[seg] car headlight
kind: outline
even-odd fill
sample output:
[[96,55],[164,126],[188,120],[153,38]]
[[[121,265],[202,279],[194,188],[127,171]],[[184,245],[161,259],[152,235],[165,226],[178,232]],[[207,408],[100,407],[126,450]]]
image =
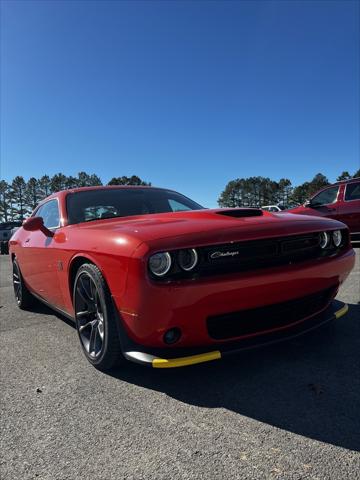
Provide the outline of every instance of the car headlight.
[[178,262],[181,268],[185,271],[189,271],[193,269],[196,265],[198,262],[198,255],[195,249],[185,249],[187,250],[183,250],[179,251],[178,256]]
[[340,230],[335,230],[337,231],[333,231],[332,234],[333,240],[335,247],[339,247],[342,241],[342,234]]
[[149,258],[149,268],[151,272],[152,273],[156,276],[161,277],[165,275],[170,270],[172,261],[171,258],[170,254],[167,252],[161,252],[153,255]]
[[320,236],[319,244],[322,249],[324,249],[328,246],[330,238],[328,233],[326,232],[321,232],[319,238]]

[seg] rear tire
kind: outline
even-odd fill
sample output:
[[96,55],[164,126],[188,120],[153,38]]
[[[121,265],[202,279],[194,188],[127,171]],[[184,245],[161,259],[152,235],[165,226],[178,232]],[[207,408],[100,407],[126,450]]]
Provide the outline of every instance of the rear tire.
[[23,279],[18,262],[17,262],[16,257],[13,261],[13,284],[15,297],[18,307],[23,310],[27,310],[34,305],[35,299],[26,286]]
[[88,361],[99,370],[106,371],[118,365],[124,361],[121,350],[119,334],[116,322],[118,321],[109,290],[103,277],[99,269],[93,264],[88,263],[82,265],[77,272],[74,284],[73,297],[76,325],[82,349]]

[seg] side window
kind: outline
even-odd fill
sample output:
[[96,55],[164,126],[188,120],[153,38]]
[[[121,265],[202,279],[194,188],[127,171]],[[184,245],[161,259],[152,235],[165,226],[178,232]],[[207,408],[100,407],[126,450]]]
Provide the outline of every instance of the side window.
[[189,207],[173,199],[169,199],[168,201],[171,209],[173,212],[183,211],[187,211],[192,209]]
[[321,192],[317,195],[315,196],[311,199],[311,203],[319,205],[323,205],[330,204],[335,202],[337,198],[339,188],[340,187],[336,186],[327,189]]
[[59,227],[60,223],[60,219],[57,200],[51,200],[39,207],[40,208],[36,211],[35,215],[43,218],[44,223],[45,227],[49,228],[54,228]]
[[346,185],[345,196],[345,201],[360,200],[360,182],[356,182],[354,183],[350,183]]

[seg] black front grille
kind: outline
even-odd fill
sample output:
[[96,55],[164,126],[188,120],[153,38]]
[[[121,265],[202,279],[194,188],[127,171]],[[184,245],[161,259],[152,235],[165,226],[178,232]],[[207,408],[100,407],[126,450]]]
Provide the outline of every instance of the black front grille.
[[205,273],[206,269],[220,271],[223,269],[245,270],[249,268],[261,267],[263,265],[269,266],[298,261],[307,258],[313,258],[322,253],[319,243],[319,233],[299,236],[250,241],[201,248],[201,252],[203,257],[203,262],[201,266]]
[[347,248],[349,244],[348,231],[342,229],[343,239],[341,245],[337,248],[331,239],[329,246],[324,249],[320,248],[320,232],[313,232],[308,234],[279,237],[247,241],[237,241],[230,243],[196,247],[199,261],[195,268],[190,271],[182,271],[179,261],[179,251],[170,252],[172,259],[172,266],[170,270],[164,277],[158,278],[150,275],[152,279],[158,282],[164,282],[198,278],[233,273],[300,263],[304,261],[318,259],[335,255]]
[[[321,249],[319,242],[319,233],[316,232],[308,234],[244,242],[236,242],[234,243],[200,248],[201,261],[198,271],[201,276],[250,270],[297,263],[307,260],[333,255],[339,251],[332,243],[325,250]],[[345,237],[341,249],[348,243]],[[346,230],[342,233],[346,236]]]
[[256,334],[260,334],[265,331],[285,327],[318,313],[326,307],[335,294],[335,288],[331,288],[317,293],[293,300],[268,306],[248,310],[244,310],[221,315],[208,317],[207,322],[208,332],[211,338],[218,340],[222,340]]

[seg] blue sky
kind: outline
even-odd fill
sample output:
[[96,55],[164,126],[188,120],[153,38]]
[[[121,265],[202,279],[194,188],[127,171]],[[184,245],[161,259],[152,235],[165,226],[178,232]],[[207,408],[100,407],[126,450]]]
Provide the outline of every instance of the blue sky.
[[99,174],[104,182],[115,176],[136,174],[158,186],[173,188],[210,207],[216,206],[216,200],[228,181],[234,178],[260,175],[278,179],[288,177],[296,184],[307,180],[321,170],[332,182],[342,170],[355,171],[359,166],[359,3],[355,1],[183,1],[10,1],[2,0],[1,31],[1,177],[10,180],[16,175],[27,177],[62,172],[73,175],[82,170]]

